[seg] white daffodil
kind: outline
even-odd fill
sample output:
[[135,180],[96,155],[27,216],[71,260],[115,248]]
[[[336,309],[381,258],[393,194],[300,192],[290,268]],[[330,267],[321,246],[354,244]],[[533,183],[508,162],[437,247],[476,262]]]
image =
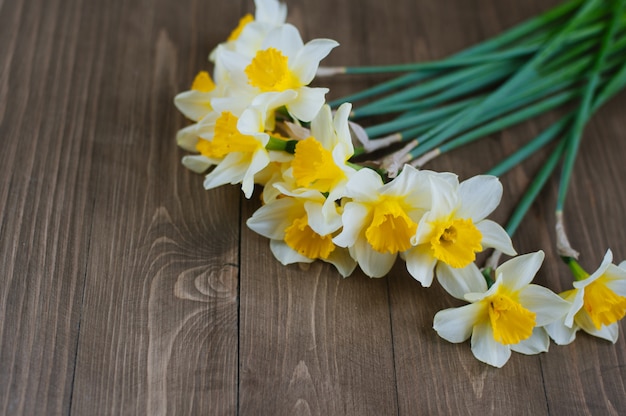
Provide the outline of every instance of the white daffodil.
[[352,258],[347,249],[336,246],[332,240],[332,235],[341,225],[340,221],[336,223],[333,229],[323,217],[322,208],[326,198],[317,191],[311,190],[294,194],[283,188],[284,193],[282,198],[278,198],[258,209],[246,223],[254,231],[270,239],[270,248],[275,257],[284,265],[295,263],[310,263],[318,259],[333,264],[343,277],[350,275],[356,266],[356,262]]
[[499,204],[502,194],[502,186],[497,177],[484,175],[475,176],[459,184],[457,180],[431,175],[429,179],[431,185],[432,208],[422,217],[412,241],[413,247],[403,255],[406,261],[409,273],[424,286],[431,286],[435,269],[437,277],[442,286],[453,296],[461,299],[469,291],[480,291],[486,287],[484,280],[474,263],[476,254],[489,247],[495,248],[509,255],[515,254],[510,238],[502,227],[493,221],[485,219]]
[[[228,37],[227,40],[219,45],[222,48],[252,57],[260,47],[266,36],[271,30],[285,23],[287,15],[287,8],[285,4],[275,0],[255,0],[255,14],[246,14],[240,20],[237,26]],[[217,47],[209,56],[209,60],[214,61],[217,53]]]
[[461,307],[442,310],[434,316],[434,328],[440,336],[450,342],[457,343],[463,342],[471,337],[471,349],[476,359],[496,367],[502,367],[509,359],[512,351],[527,354],[535,354],[549,350],[549,336],[542,327],[556,320],[566,312],[570,304],[546,288],[530,283],[544,260],[544,253],[541,251],[516,257],[504,263],[496,269],[496,281],[485,293],[469,293],[465,297],[470,304]]
[[371,277],[381,277],[388,273],[400,253],[411,248],[411,239],[415,233],[422,215],[431,204],[429,178],[435,172],[421,171],[407,165],[398,176],[385,185],[380,176],[372,169],[361,169],[352,176],[346,185],[345,194],[350,200],[345,206],[342,216],[343,230],[333,240],[337,245],[349,248],[352,255],[357,261],[365,274]]
[[619,320],[626,316],[626,262],[622,262],[619,266],[612,264],[612,252],[608,250],[599,268],[591,275],[584,274],[576,277],[581,279],[573,283],[574,288],[560,294],[560,296],[571,303],[570,309],[561,319],[547,326],[548,332],[557,344],[563,345],[571,343],[575,339],[577,331],[581,329],[589,334],[616,343],[618,336]]
[[[225,111],[216,117],[208,117],[200,123],[196,130],[200,137],[195,146],[200,155],[188,156],[182,159],[184,164],[197,172],[214,164],[218,165],[205,177],[204,186],[206,190],[229,183],[234,184],[240,183],[246,198],[250,198],[254,188],[255,176],[259,174],[272,162],[272,153],[265,148],[270,139],[266,129],[268,106],[289,98],[291,92],[272,94],[272,99],[261,104],[251,106],[242,113],[240,117],[236,117],[233,113]],[[276,157],[282,157],[280,153],[275,152]],[[183,140],[190,140],[186,134]],[[183,141],[187,147],[191,144]]]
[[344,103],[338,109],[333,118],[329,105],[324,105],[311,123],[310,135],[306,138],[298,141],[295,147],[295,152],[291,164],[291,168],[284,173],[282,186],[289,189],[296,194],[300,192],[306,193],[310,190],[315,190],[326,197],[322,212],[329,222],[334,222],[337,211],[336,202],[345,196],[345,188],[349,178],[357,171],[347,163],[354,152],[348,124],[348,119],[352,104]]
[[339,43],[329,39],[316,39],[304,44],[297,28],[289,24],[284,24],[270,31],[267,35],[258,51],[251,57],[233,51],[223,50],[221,57],[231,77],[233,89],[227,96],[212,101],[213,108],[236,108],[244,103],[266,99],[266,94],[293,90],[296,94],[292,100],[284,104],[291,115],[299,120],[307,122],[312,120],[317,114],[324,103],[328,88],[314,88],[306,86],[313,80],[320,62]]

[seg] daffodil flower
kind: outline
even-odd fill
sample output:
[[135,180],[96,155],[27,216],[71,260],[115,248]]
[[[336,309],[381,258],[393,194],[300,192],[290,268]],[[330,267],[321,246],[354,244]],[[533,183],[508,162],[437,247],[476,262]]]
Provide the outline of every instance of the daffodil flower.
[[515,257],[499,266],[495,271],[496,281],[485,293],[466,293],[465,298],[470,304],[461,307],[442,310],[434,316],[434,329],[440,336],[450,342],[461,343],[471,337],[471,349],[476,359],[496,367],[502,367],[509,359],[512,351],[525,354],[535,354],[549,350],[549,336],[542,327],[558,319],[567,311],[570,304],[548,289],[531,282],[543,262],[544,254],[541,250],[537,252]]
[[435,172],[421,171],[407,165],[397,177],[387,184],[383,184],[382,178],[372,169],[361,169],[352,176],[346,185],[345,194],[351,200],[345,204],[342,216],[343,228],[341,233],[332,240],[341,247],[349,247],[350,252],[366,275],[373,277],[381,277],[388,273],[397,258],[398,254],[411,248],[411,239],[415,234],[421,217],[431,205],[430,188],[428,178]]
[[458,179],[452,180],[431,174],[429,178],[431,188],[432,206],[421,219],[412,240],[413,247],[403,254],[410,274],[424,286],[430,286],[435,272],[440,283],[452,296],[462,299],[467,292],[486,290],[486,283],[474,262],[477,254],[490,246],[510,255],[515,254],[510,238],[502,227],[493,221],[485,219],[499,204],[502,194],[502,186],[497,177],[485,175],[475,176],[459,184]]
[[325,219],[322,210],[326,198],[316,190],[311,190],[295,194],[286,189],[280,188],[284,195],[261,207],[248,219],[247,224],[252,230],[270,239],[270,248],[275,257],[284,265],[295,263],[310,263],[318,259],[333,264],[343,277],[350,275],[356,266],[356,262],[352,258],[347,249],[336,246],[332,240],[332,235],[341,225],[340,218],[333,226]]
[[626,315],[626,261],[617,266],[611,263],[613,259],[612,252],[608,250],[600,266],[593,274],[584,276],[573,283],[574,288],[560,294],[560,296],[571,303],[570,309],[562,318],[546,327],[550,335],[557,344],[564,345],[571,343],[576,338],[576,332],[581,329],[593,336],[605,339],[613,343],[617,342],[619,325],[618,321]]
[[294,98],[284,105],[293,117],[304,122],[309,122],[315,117],[324,103],[328,88],[313,88],[308,86],[315,76],[320,61],[328,55],[332,49],[338,45],[336,41],[328,39],[315,39],[304,44],[297,28],[289,24],[284,24],[270,31],[253,57],[227,50],[222,50],[223,61],[235,86],[228,96],[212,101],[212,105],[234,108],[256,99],[264,101],[266,94],[291,90],[295,92]]
[[[266,131],[268,107],[282,102],[291,96],[290,92],[271,94],[271,100],[265,101],[259,105],[253,105],[246,109],[239,117],[228,111],[208,116],[198,124],[194,131],[199,136],[194,148],[200,154],[183,157],[183,164],[196,172],[201,172],[216,164],[214,169],[206,175],[204,183],[205,189],[211,189],[226,184],[240,184],[247,199],[252,195],[257,176],[274,160],[284,160],[289,156],[281,152],[271,152],[265,148],[270,139],[269,135]],[[192,134],[184,134],[178,141],[184,148],[190,147],[193,139]]]
[[349,179],[357,170],[347,163],[354,151],[351,139],[348,120],[352,104],[344,103],[337,110],[333,118],[329,105],[324,105],[312,122],[308,137],[299,140],[295,146],[294,156],[290,163],[290,168],[284,173],[282,186],[289,189],[295,194],[315,190],[326,197],[322,212],[329,221],[336,216],[337,208],[335,203],[345,196],[345,188]]

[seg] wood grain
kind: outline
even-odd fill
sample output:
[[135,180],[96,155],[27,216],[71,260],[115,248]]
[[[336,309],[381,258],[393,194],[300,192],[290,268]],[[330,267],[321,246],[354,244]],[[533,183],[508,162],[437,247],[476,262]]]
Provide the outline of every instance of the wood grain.
[[[188,124],[172,104],[174,94],[187,89],[197,70],[210,69],[206,57],[212,48],[226,37],[244,13],[253,11],[253,1],[81,0],[0,0],[0,315],[0,415],[102,414],[333,415],[496,414],[617,415],[626,413],[626,342],[622,333],[615,345],[582,334],[569,346],[552,345],[549,353],[536,356],[516,355],[499,371],[475,360],[467,343],[449,344],[432,331],[432,319],[437,310],[459,304],[437,287],[421,288],[399,262],[385,279],[369,279],[359,272],[343,280],[329,264],[316,263],[307,268],[281,266],[270,253],[268,241],[249,230],[244,221],[261,205],[256,195],[247,201],[236,186],[203,191],[201,178],[182,167],[174,139],[177,130]],[[559,3],[538,1],[451,0],[446,2],[398,0],[391,4],[377,1],[288,0],[289,21],[297,25],[306,40],[327,36],[342,44],[325,61],[330,65],[367,65],[437,59],[474,44]],[[594,270],[610,247],[617,263],[626,257],[626,230],[624,226],[626,137],[622,126],[626,95],[621,93],[598,112],[586,129],[566,207],[568,233],[585,269]],[[536,280],[558,292],[568,287],[570,277],[553,250],[553,212],[557,182],[552,178],[513,240],[520,254],[545,249],[547,259]],[[454,171],[464,178],[479,173],[541,131],[557,116],[551,113],[434,160],[427,168]],[[503,223],[547,153],[543,152],[503,177],[504,201],[491,218]],[[330,99],[367,87],[384,77],[363,75],[317,81],[331,88]]]

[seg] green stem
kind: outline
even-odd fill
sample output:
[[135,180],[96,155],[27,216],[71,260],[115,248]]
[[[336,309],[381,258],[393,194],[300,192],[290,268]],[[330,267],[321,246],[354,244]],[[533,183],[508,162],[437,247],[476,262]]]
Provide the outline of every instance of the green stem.
[[[483,53],[492,52],[505,45],[536,33],[562,18],[580,5],[584,0],[572,0],[554,8],[541,15],[530,19],[508,30],[501,34],[451,56],[449,59],[464,57],[469,57]],[[408,74],[378,85],[363,91],[333,101],[329,103],[331,107],[336,107],[344,102],[354,102],[380,94],[432,76],[437,71],[427,71],[424,73],[421,72]]]
[[575,281],[583,280],[589,277],[589,275],[576,260],[572,257],[565,257],[565,256],[561,258],[567,265],[572,273]]
[[563,211],[563,209],[571,176],[585,125],[593,112],[592,105],[593,96],[599,83],[603,65],[609,50],[621,16],[621,12],[624,4],[624,0],[620,0],[614,2],[613,17],[605,33],[598,53],[589,77],[589,81],[584,89],[582,100],[574,122],[574,126],[571,137],[569,138],[564,160],[559,187],[556,209],[557,212]]

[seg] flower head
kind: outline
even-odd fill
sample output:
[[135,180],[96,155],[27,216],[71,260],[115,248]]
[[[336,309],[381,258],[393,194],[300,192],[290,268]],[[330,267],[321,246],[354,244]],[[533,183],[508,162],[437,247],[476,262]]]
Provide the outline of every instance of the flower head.
[[295,91],[294,99],[284,104],[291,115],[296,119],[307,122],[314,118],[324,103],[327,88],[312,88],[308,86],[314,77],[320,62],[338,43],[329,39],[315,39],[304,44],[297,28],[287,23],[275,28],[268,33],[258,50],[251,56],[223,49],[221,50],[224,63],[232,77],[233,82],[236,86],[228,96],[212,104],[229,107],[239,106],[247,101],[264,100],[266,94],[287,91]]
[[325,197],[315,190],[295,194],[286,189],[282,188],[283,196],[274,200],[258,209],[246,223],[254,231],[270,239],[270,247],[273,254],[282,264],[301,263],[310,263],[318,259],[333,264],[344,277],[352,273],[357,264],[350,256],[347,249],[336,246],[332,240],[333,234],[341,225],[340,220],[330,225],[322,213]]
[[577,331],[581,329],[589,334],[616,343],[618,336],[619,322],[626,314],[626,262],[622,262],[619,266],[612,264],[612,252],[608,250],[600,266],[594,273],[574,282],[574,288],[560,294],[561,297],[572,303],[568,311],[561,319],[547,327],[548,332],[557,344],[569,344],[575,339]]
[[435,172],[420,171],[407,165],[400,174],[389,183],[383,184],[381,177],[372,169],[361,169],[352,176],[346,186],[346,196],[351,199],[345,206],[342,216],[343,230],[334,240],[337,245],[350,248],[350,252],[367,275],[373,277],[382,277],[390,270],[399,253],[411,248],[411,239],[415,233],[422,215],[430,205],[430,189],[428,179]]
[[441,337],[451,342],[460,343],[471,337],[471,348],[474,355],[479,360],[496,367],[502,367],[508,360],[512,351],[527,354],[536,354],[547,350],[549,345],[548,335],[542,327],[559,318],[568,309],[568,303],[546,288],[530,283],[538,270],[544,258],[543,251],[516,257],[504,263],[496,269],[496,280],[492,287],[482,293],[469,293],[464,297],[471,303],[462,307],[443,310],[436,314],[434,320],[434,328]]
[[451,295],[462,299],[467,290],[475,291],[484,286],[484,280],[478,271],[474,263],[477,253],[488,247],[496,248],[509,255],[515,254],[510,238],[501,226],[490,220],[485,219],[499,204],[502,193],[502,186],[496,176],[478,175],[459,184],[455,176],[433,176],[429,178],[432,196],[432,208],[422,216],[412,243],[415,247],[404,254],[409,273],[424,286],[430,286],[436,270],[439,282]]
[[[190,134],[185,134],[179,137],[179,144],[188,149],[195,139],[195,149],[200,155],[187,156],[183,158],[183,164],[197,172],[201,172],[216,164],[216,167],[205,176],[204,189],[211,189],[228,183],[233,184],[241,184],[243,192],[247,198],[251,196],[257,176],[268,166],[277,152],[271,152],[265,148],[269,141],[268,124],[273,127],[273,118],[268,118],[268,107],[288,97],[289,93],[272,94],[271,99],[259,105],[253,105],[246,109],[239,117],[228,111],[224,111],[219,114],[214,113],[207,117],[197,124]],[[281,154],[276,156],[280,160],[284,160]]]

